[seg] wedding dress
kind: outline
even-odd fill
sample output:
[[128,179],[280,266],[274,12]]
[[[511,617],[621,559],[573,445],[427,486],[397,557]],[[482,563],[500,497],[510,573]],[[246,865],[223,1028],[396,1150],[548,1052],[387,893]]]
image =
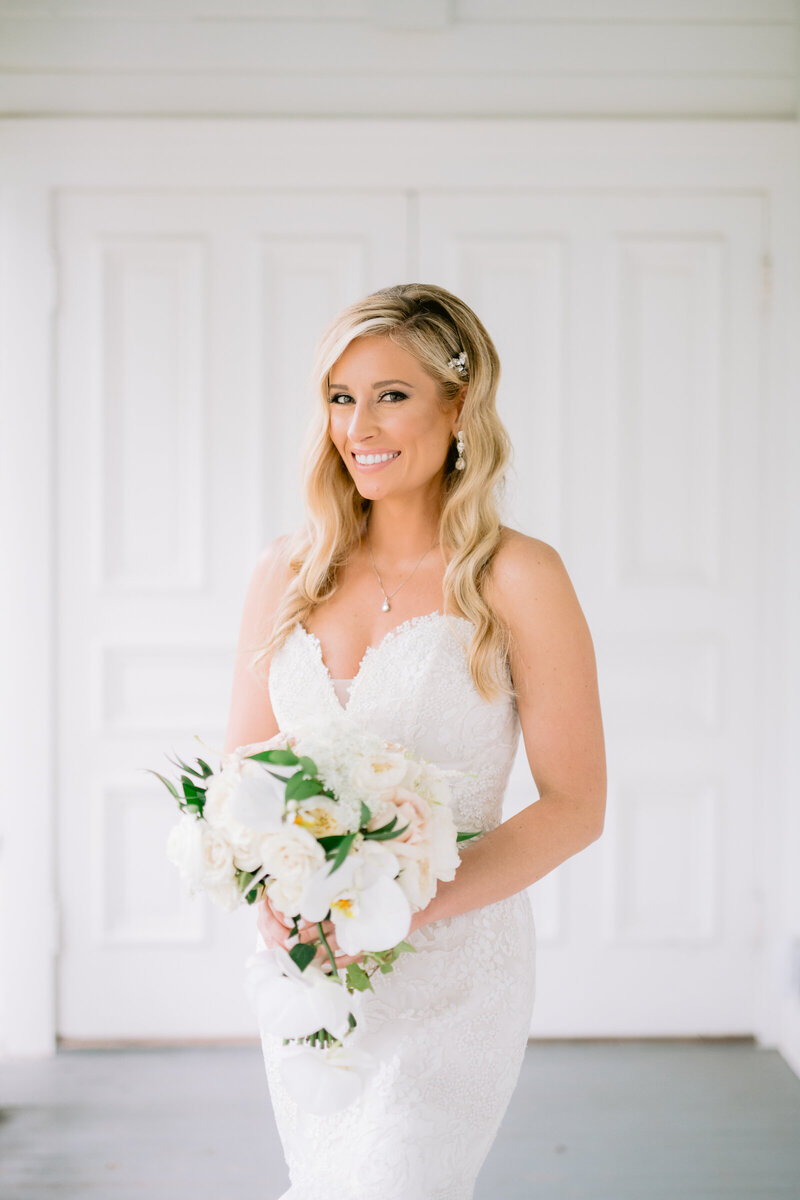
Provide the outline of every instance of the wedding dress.
[[[274,1055],[281,1039],[266,1034],[262,1039],[267,1081],[292,1185],[279,1200],[472,1200],[476,1176],[493,1142],[519,1077],[529,1029],[535,986],[535,935],[529,898],[524,891],[490,905],[425,925],[408,936],[418,953],[402,953],[391,974],[371,976],[375,992],[364,992],[359,1029],[379,1037],[380,1065],[357,1102],[337,1113],[321,1116],[299,1110],[282,1085]],[[487,702],[477,694],[467,667],[466,647],[472,623],[437,611],[402,622],[366,651],[353,681],[332,680],[316,636],[298,624],[272,658],[268,689],[278,726],[287,730],[306,716],[330,713],[407,746],[413,754],[443,767],[473,772],[468,777],[449,780],[457,829],[489,831],[501,822],[503,796],[521,731],[513,697]],[[478,837],[459,846],[463,859],[479,841]]]

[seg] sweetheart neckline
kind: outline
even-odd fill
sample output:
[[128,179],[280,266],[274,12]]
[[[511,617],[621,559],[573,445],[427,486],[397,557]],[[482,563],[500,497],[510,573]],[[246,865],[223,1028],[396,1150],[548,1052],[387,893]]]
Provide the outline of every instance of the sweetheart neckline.
[[315,646],[317,658],[328,684],[329,693],[343,714],[349,711],[356,688],[357,681],[361,678],[363,670],[368,660],[388,642],[402,632],[434,617],[439,617],[446,621],[455,620],[474,627],[474,623],[467,618],[453,614],[443,614],[438,609],[425,614],[410,617],[387,631],[378,642],[367,646],[354,676],[349,681],[351,685],[346,705],[342,705],[336,692],[333,678],[323,657],[321,644],[317,635],[307,629],[301,621],[297,622],[296,628]]

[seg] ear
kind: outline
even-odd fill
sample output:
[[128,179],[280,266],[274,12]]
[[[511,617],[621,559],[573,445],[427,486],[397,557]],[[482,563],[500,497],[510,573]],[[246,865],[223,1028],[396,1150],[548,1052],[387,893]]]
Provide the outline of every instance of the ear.
[[455,409],[457,417],[456,425],[454,427],[454,435],[457,430],[465,398],[468,385],[463,385],[459,392],[455,401]]

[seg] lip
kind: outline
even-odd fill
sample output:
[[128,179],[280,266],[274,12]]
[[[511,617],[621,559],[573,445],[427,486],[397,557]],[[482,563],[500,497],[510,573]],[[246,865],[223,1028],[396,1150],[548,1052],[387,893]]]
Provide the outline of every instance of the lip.
[[[399,457],[401,452],[396,452],[396,457],[387,461],[370,464],[362,464],[358,462],[355,456],[355,452],[351,452],[352,459],[355,465],[360,471],[369,472],[376,472],[390,465]],[[390,449],[383,451],[370,451],[365,453],[375,454],[393,453]]]

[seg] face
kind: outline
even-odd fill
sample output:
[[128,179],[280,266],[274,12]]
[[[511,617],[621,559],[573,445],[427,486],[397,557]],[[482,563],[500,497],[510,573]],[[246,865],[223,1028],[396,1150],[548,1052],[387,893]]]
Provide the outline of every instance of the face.
[[[429,487],[439,489],[446,455],[457,429],[465,389],[448,412],[441,409],[436,383],[415,357],[385,336],[368,336],[354,339],[329,371],[329,434],[352,476],[360,495],[373,500]],[[357,456],[378,456],[378,461],[359,463]]]

